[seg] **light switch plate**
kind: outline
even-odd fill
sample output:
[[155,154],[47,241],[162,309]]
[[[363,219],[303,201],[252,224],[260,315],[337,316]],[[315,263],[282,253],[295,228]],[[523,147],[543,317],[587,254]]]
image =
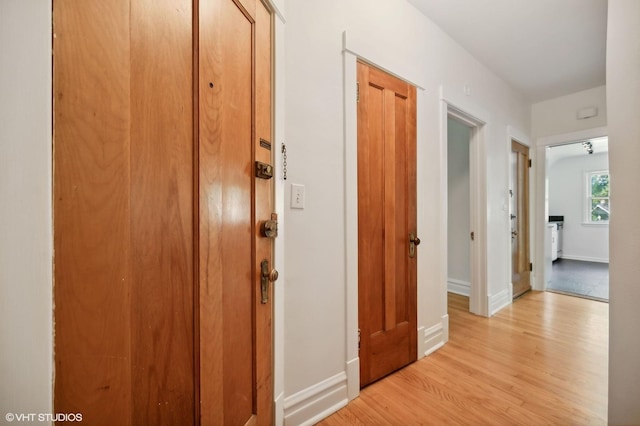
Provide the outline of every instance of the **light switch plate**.
[[291,208],[296,209],[304,209],[305,189],[304,185],[298,184],[291,184]]

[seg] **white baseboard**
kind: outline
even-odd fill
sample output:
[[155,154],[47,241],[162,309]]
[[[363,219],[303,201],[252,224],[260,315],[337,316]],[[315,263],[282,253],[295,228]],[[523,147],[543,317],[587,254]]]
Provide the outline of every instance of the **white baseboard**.
[[582,256],[578,256],[569,254],[563,254],[561,258],[560,259],[574,260],[581,261],[593,262],[602,263],[609,263],[609,259],[607,258],[598,258]]
[[284,392],[282,392],[276,397],[274,401],[275,419],[275,425],[283,425],[284,423]]
[[431,327],[424,329],[422,346],[424,351],[424,355],[427,356],[443,346],[448,339],[448,314],[442,317],[441,322]]
[[461,295],[469,297],[470,295],[470,282],[468,282],[451,278],[448,278],[447,285],[447,291],[452,293]]
[[488,295],[489,316],[492,316],[500,310],[506,306],[512,303],[512,287],[508,285],[508,287],[499,292],[494,295]]
[[426,343],[424,337],[424,326],[419,326],[417,332],[417,361],[425,356],[426,347]]
[[347,381],[347,392],[348,400],[350,401],[358,397],[360,388],[360,377],[359,356],[346,363]]
[[314,424],[347,405],[348,401],[347,382],[347,375],[344,371],[340,373],[314,385],[285,398],[284,403],[284,425],[301,425],[305,426]]

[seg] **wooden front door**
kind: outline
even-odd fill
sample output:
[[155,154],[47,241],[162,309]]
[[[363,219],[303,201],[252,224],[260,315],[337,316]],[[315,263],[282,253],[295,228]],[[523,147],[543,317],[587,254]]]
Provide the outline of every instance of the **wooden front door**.
[[203,424],[221,425],[272,424],[273,385],[272,380],[271,285],[263,304],[261,289],[261,261],[266,260],[269,273],[272,266],[272,240],[260,235],[261,223],[270,218],[272,210],[272,180],[256,178],[255,161],[272,164],[271,133],[271,14],[259,0],[201,1],[200,13],[199,66],[199,158],[200,328],[201,415]]
[[510,194],[511,198],[511,230],[512,252],[512,272],[513,298],[518,297],[531,289],[530,253],[529,208],[529,148],[515,141],[512,141],[511,164],[511,174],[512,178]]
[[358,107],[358,250],[360,353],[360,383],[364,386],[414,361],[417,357],[416,280],[416,219],[416,88],[367,64],[358,63],[359,102]]
[[54,411],[81,413],[88,424],[272,424],[272,377],[271,288],[262,304],[260,261],[272,262],[272,240],[260,236],[260,225],[272,213],[272,181],[256,178],[254,160],[271,163],[271,151],[259,140],[271,141],[271,16],[262,3],[255,0],[112,0],[57,0],[53,3],[54,33],[53,101],[54,105],[54,237],[55,360]]

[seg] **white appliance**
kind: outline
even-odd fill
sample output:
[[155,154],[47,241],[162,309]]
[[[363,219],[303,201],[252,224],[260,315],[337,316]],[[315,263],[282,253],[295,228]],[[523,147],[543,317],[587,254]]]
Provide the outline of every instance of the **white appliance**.
[[556,225],[548,222],[545,234],[545,259],[544,278],[547,285],[550,283],[552,270],[552,235],[553,229],[557,229]]
[[553,223],[555,224],[550,224],[551,230],[551,260],[554,261],[558,259],[558,244],[559,240],[558,235],[558,229],[557,224]]

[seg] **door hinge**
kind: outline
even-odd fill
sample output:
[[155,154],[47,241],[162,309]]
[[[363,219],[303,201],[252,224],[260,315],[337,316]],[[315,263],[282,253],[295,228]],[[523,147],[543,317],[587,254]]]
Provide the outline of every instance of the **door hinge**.
[[360,86],[358,81],[356,84],[356,102],[359,102],[360,100]]
[[360,350],[361,340],[361,331],[362,330],[358,329],[358,350]]
[[533,271],[533,265],[530,261],[529,267],[529,271]]
[[532,166],[532,161],[530,158],[528,161],[528,167],[531,168]]

